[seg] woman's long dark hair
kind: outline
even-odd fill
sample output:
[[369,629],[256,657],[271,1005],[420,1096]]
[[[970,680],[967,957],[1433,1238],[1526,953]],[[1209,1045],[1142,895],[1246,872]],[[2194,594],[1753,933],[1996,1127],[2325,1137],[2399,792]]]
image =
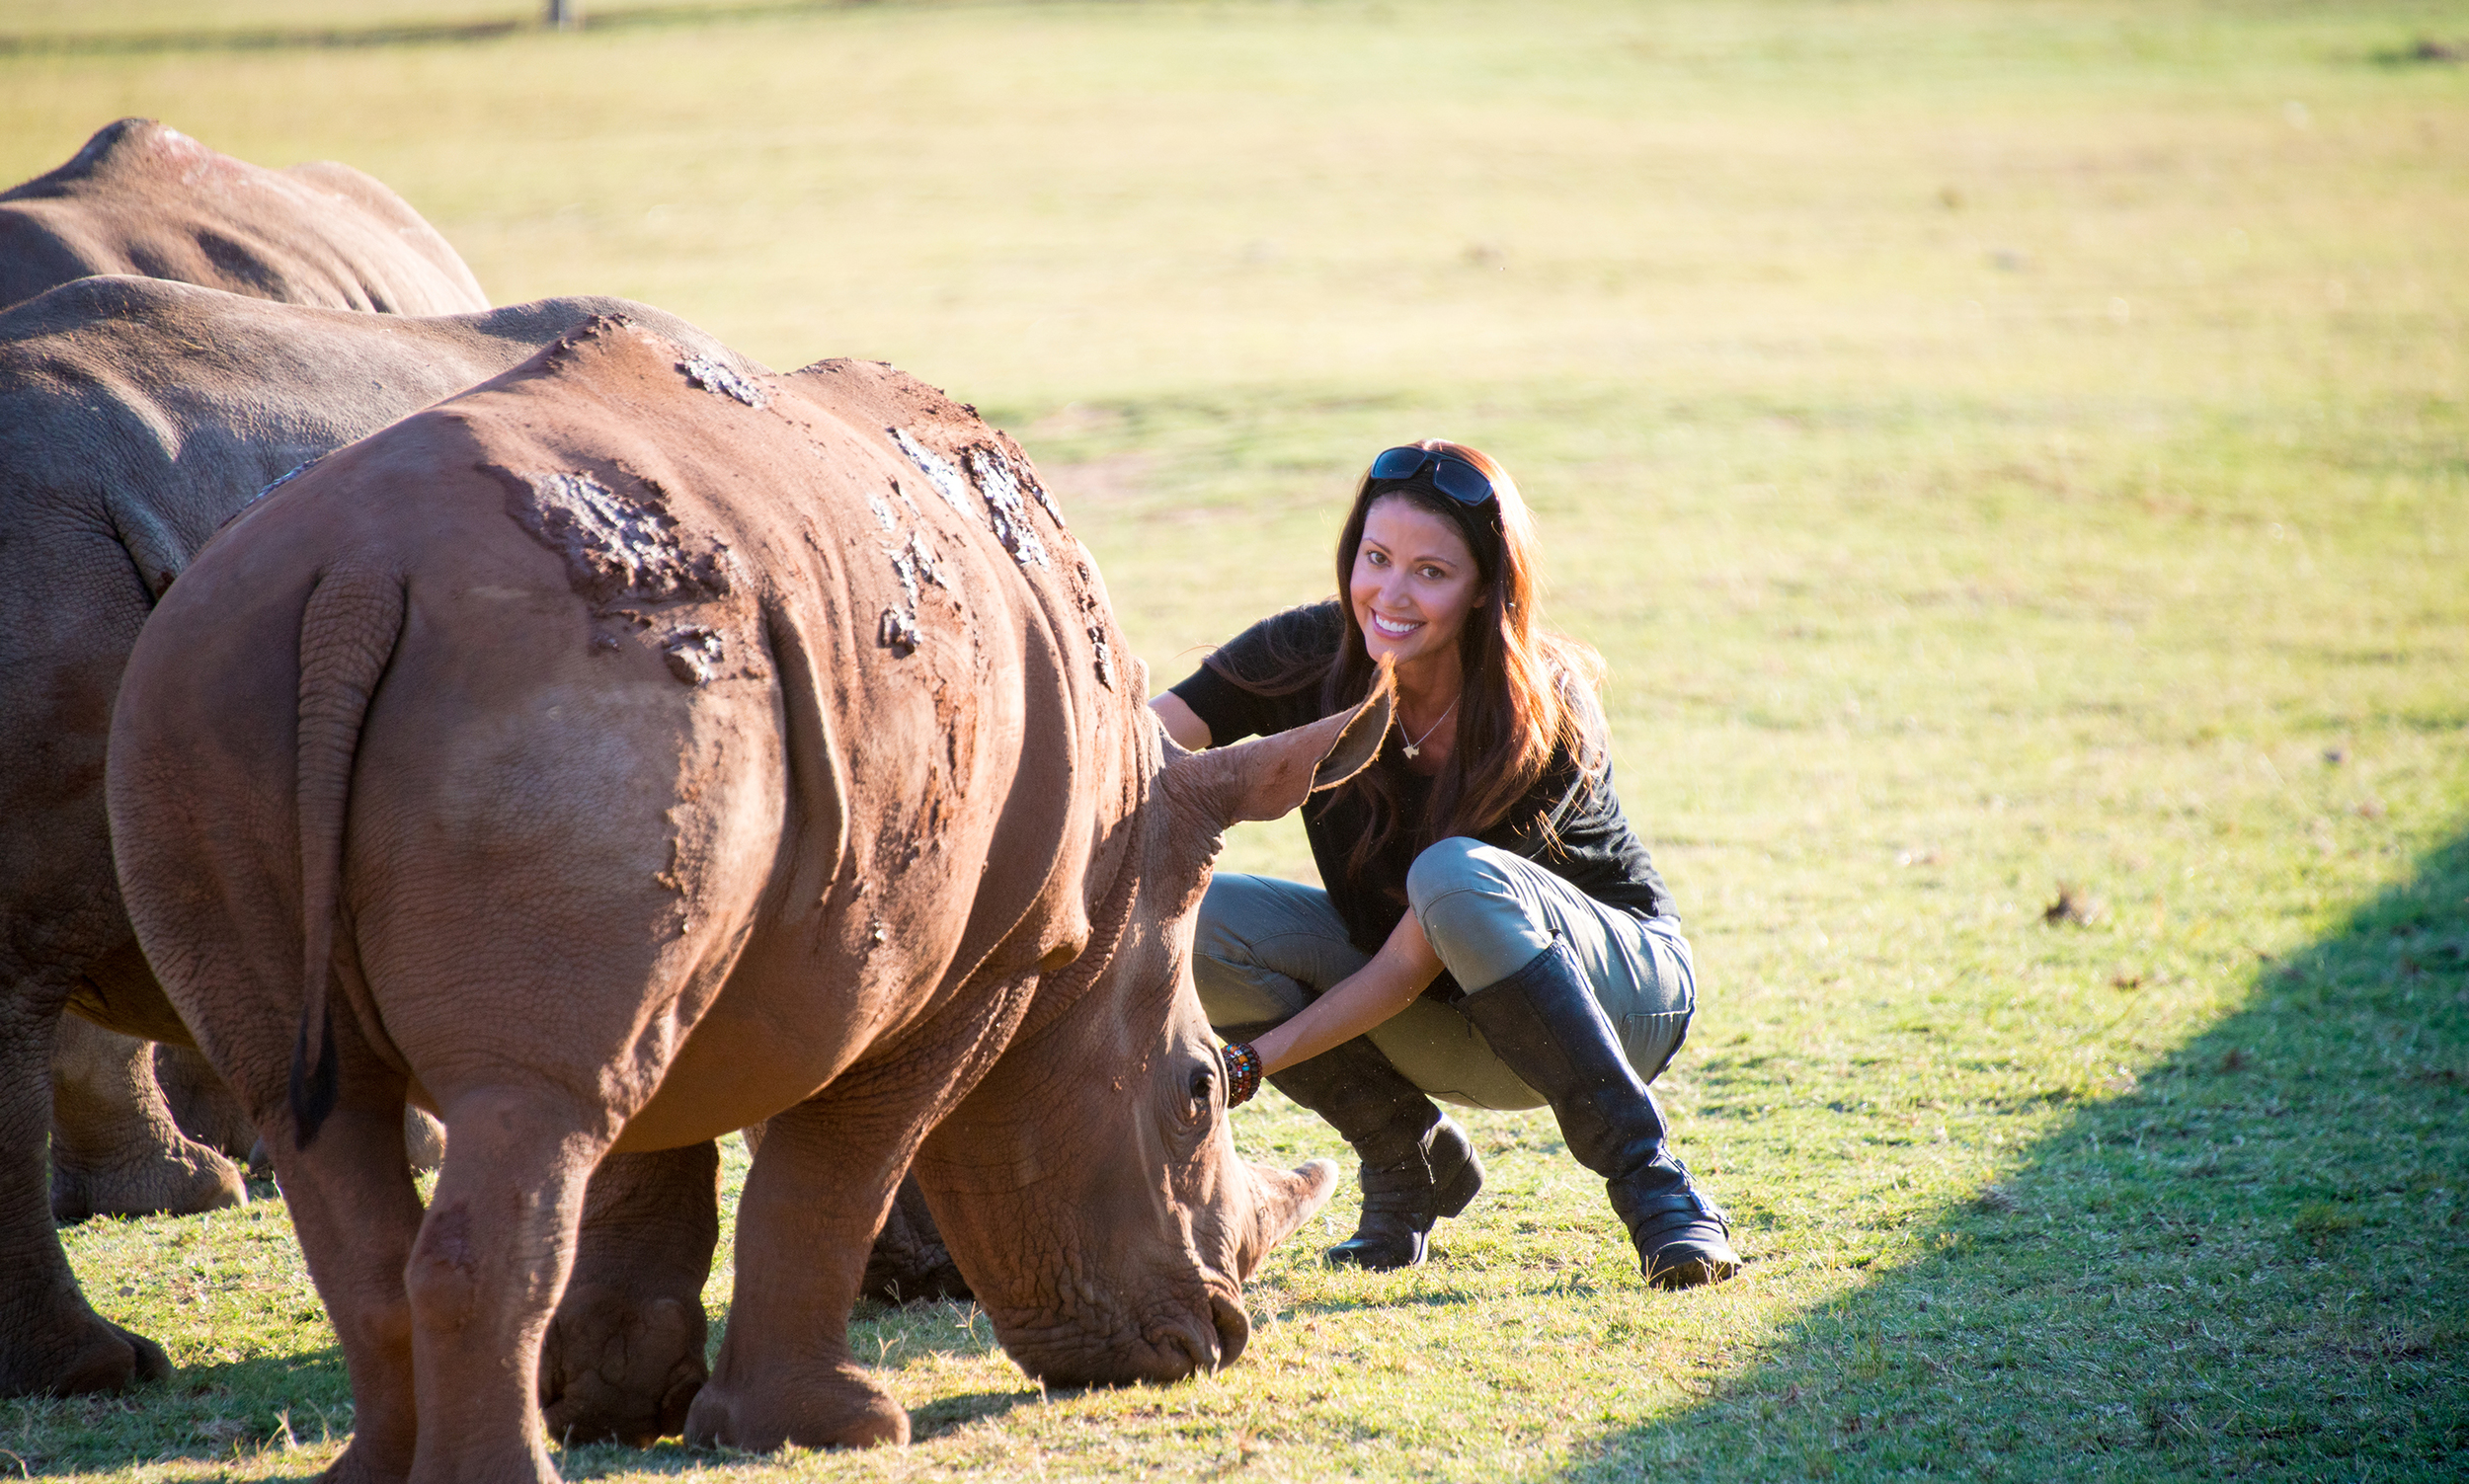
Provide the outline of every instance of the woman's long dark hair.
[[[1594,649],[1545,626],[1540,615],[1539,545],[1529,510],[1504,469],[1480,450],[1448,440],[1425,439],[1411,446],[1454,455],[1483,471],[1496,497],[1484,508],[1469,508],[1421,482],[1361,479],[1336,548],[1336,579],[1343,634],[1336,656],[1271,655],[1269,674],[1237,675],[1213,655],[1205,663],[1237,685],[1261,694],[1288,694],[1317,686],[1323,715],[1354,706],[1368,693],[1377,674],[1349,595],[1353,568],[1371,505],[1394,496],[1450,522],[1465,535],[1477,563],[1481,590],[1460,636],[1463,691],[1458,704],[1456,745],[1435,779],[1425,821],[1429,839],[1479,834],[1499,823],[1544,775],[1555,751],[1564,748],[1588,779],[1600,773],[1606,748],[1592,695],[1605,670]],[[1377,858],[1398,828],[1407,826],[1389,770],[1374,766],[1340,787],[1368,804],[1372,825],[1350,845],[1346,868],[1355,875]]]

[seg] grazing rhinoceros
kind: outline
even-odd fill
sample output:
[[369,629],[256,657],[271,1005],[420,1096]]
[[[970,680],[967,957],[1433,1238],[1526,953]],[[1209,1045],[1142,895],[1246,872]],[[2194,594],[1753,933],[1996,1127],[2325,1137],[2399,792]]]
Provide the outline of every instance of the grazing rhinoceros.
[[[1389,718],[1386,690],[1353,716],[1199,755],[1162,742],[1093,568],[1013,443],[938,393],[881,364],[829,360],[787,377],[737,374],[645,326],[606,321],[518,368],[333,455],[230,523],[165,597],[132,654],[112,740],[109,786],[121,883],[141,941],[200,1046],[261,1123],[355,1386],[357,1430],[339,1478],[553,1478],[531,1377],[574,1249],[587,1177],[609,1150],[664,1150],[768,1119],[742,1197],[731,1323],[687,1437],[749,1449],[905,1440],[907,1414],[851,1361],[844,1328],[875,1232],[912,1158],[944,1239],[1015,1361],[1065,1384],[1180,1378],[1233,1361],[1248,1335],[1239,1286],[1265,1252],[1326,1200],[1336,1172],[1325,1160],[1287,1173],[1240,1162],[1227,1128],[1221,1058],[1189,980],[1190,922],[1227,821],[1278,816],[1370,760]],[[407,1090],[447,1124],[447,1159],[424,1212],[392,1120]]]
[[[321,162],[275,173],[225,157],[152,120],[127,118],[101,129],[62,167],[0,195],[0,309],[81,276],[123,273],[190,282],[263,298],[335,308],[438,314],[485,310],[488,305],[471,273],[444,240],[385,187],[349,167]],[[49,1075],[56,1102],[50,1134],[56,1216],[199,1211],[244,1199],[238,1173],[224,1155],[244,1155],[251,1147],[235,1103],[188,1049],[152,1045],[87,1025],[63,1028]],[[0,1317],[0,1392],[12,1388],[6,1344],[13,1323]],[[0,1281],[0,1315],[15,1314]],[[0,1133],[0,1148],[20,1142],[15,1133]]]
[[[505,370],[599,313],[622,308],[725,363],[745,365],[677,320],[612,299],[557,299],[481,314],[424,319],[295,307],[174,283],[115,276],[80,279],[0,315],[0,1393],[107,1390],[169,1369],[157,1347],[98,1316],[83,1299],[59,1247],[44,1182],[44,1131],[55,1110],[45,1067],[66,1003],[106,1027],[181,1044],[189,1038],[142,960],[114,879],[102,791],[106,737],[120,672],[142,622],[208,535],[274,478],[419,408]],[[550,1370],[552,1417],[579,1436],[646,1437],[681,1424],[685,1401],[704,1373],[700,1272],[690,1280],[629,1264],[622,1253],[594,1265],[561,1317],[560,1361]],[[78,1099],[112,1074],[113,1047],[144,1044],[78,1030],[70,1055],[101,1060],[68,1096],[60,1160],[74,1183],[61,1204],[121,1211],[144,1197],[200,1207],[240,1196],[238,1174],[212,1148],[189,1144],[198,1179],[187,1195],[116,1180],[117,1166],[82,1151],[137,1141]],[[620,1189],[601,1196],[613,1239],[634,1222],[669,1230],[681,1220],[713,1231],[711,1167],[680,1153],[658,1182],[702,1181],[701,1211],[684,1215],[647,1213]]]
[[122,273],[188,282],[257,297],[323,307],[414,315],[438,315],[485,310],[489,305],[473,275],[445,240],[388,188],[358,171],[333,162],[312,162],[275,172],[227,157],[154,120],[131,117],[101,128],[65,165],[0,194],[0,309],[81,276]]

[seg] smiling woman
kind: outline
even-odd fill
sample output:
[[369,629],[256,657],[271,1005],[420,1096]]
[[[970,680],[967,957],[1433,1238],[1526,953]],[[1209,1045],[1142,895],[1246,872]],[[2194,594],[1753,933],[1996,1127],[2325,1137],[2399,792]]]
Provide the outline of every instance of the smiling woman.
[[1341,596],[1256,623],[1153,704],[1175,742],[1197,749],[1329,716],[1358,703],[1385,669],[1396,678],[1395,724],[1377,764],[1306,809],[1306,829],[1327,890],[1245,874],[1218,876],[1203,902],[1193,972],[1239,1096],[1264,1075],[1342,1133],[1361,1159],[1364,1212],[1356,1234],[1327,1252],[1330,1263],[1391,1270],[1422,1263],[1434,1222],[1463,1211],[1482,1187],[1482,1168],[1467,1135],[1430,1099],[1497,1109],[1552,1105],[1572,1155],[1604,1178],[1649,1281],[1669,1288],[1720,1281],[1737,1269],[1726,1219],[1668,1149],[1668,1130],[1647,1087],[1679,1048],[1696,1005],[1692,960],[1662,885],[1616,798],[1595,687],[1603,668],[1592,649],[1543,627],[1537,611],[1537,537],[1519,491],[1495,460],[1465,444],[1428,440],[1384,450],[1362,478],[1336,549]]

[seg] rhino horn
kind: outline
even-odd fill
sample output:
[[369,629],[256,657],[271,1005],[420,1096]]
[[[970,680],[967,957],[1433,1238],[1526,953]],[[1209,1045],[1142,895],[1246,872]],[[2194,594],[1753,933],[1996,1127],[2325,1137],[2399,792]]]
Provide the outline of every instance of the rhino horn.
[[1268,1252],[1296,1231],[1326,1205],[1338,1184],[1339,1170],[1333,1161],[1315,1157],[1293,1171],[1255,1164],[1248,1169],[1255,1188],[1250,1229],[1237,1235],[1236,1254],[1238,1278],[1247,1281]]

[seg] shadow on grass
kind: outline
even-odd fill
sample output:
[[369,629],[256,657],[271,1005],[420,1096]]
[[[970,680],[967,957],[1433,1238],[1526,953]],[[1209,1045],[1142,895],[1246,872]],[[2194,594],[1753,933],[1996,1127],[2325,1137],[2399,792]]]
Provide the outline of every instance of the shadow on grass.
[[1964,1477],[2469,1477],[2469,835],[2424,858],[2415,879],[2362,905],[2340,932],[2285,960],[2264,962],[2249,1005],[2153,1066],[2126,1095],[2084,1108],[1970,1206],[1941,1214],[1913,1259],[1792,1323],[1752,1369],[1685,1412],[1602,1441],[1573,1476],[1862,1477],[1915,1472]]
[[1462,1289],[1434,1288],[1414,1291],[1367,1296],[1334,1295],[1326,1297],[1293,1301],[1282,1306],[1281,1314],[1293,1316],[1353,1313],[1371,1311],[1392,1312],[1415,1307],[1452,1308],[1469,1307],[1476,1301],[1477,1295]]
[[1077,1394],[1070,1388],[1058,1388],[1043,1394],[1032,1384],[1026,1389],[973,1392],[939,1397],[911,1411],[914,1441],[922,1441],[985,1419],[1003,1415],[1020,1406],[1038,1404],[1045,1400]]
[[[1,1431],[28,1476],[131,1467],[143,1460],[190,1459],[223,1461],[283,1456],[291,1445],[342,1442],[354,1426],[351,1389],[339,1346],[316,1351],[228,1362],[183,1365],[170,1380],[118,1395],[9,1399],[0,1413]],[[313,1478],[323,1469],[325,1456],[302,1453],[297,1470],[276,1472],[273,1478]]]
[[[412,22],[337,28],[264,28],[221,31],[74,33],[0,35],[0,57],[27,55],[119,55],[159,53],[368,48],[400,45],[471,43],[547,31],[544,5],[531,7],[519,18],[430,23]],[[588,7],[577,29],[594,32],[763,19],[852,8],[863,0],[750,0],[741,4],[637,6],[603,9]]]

